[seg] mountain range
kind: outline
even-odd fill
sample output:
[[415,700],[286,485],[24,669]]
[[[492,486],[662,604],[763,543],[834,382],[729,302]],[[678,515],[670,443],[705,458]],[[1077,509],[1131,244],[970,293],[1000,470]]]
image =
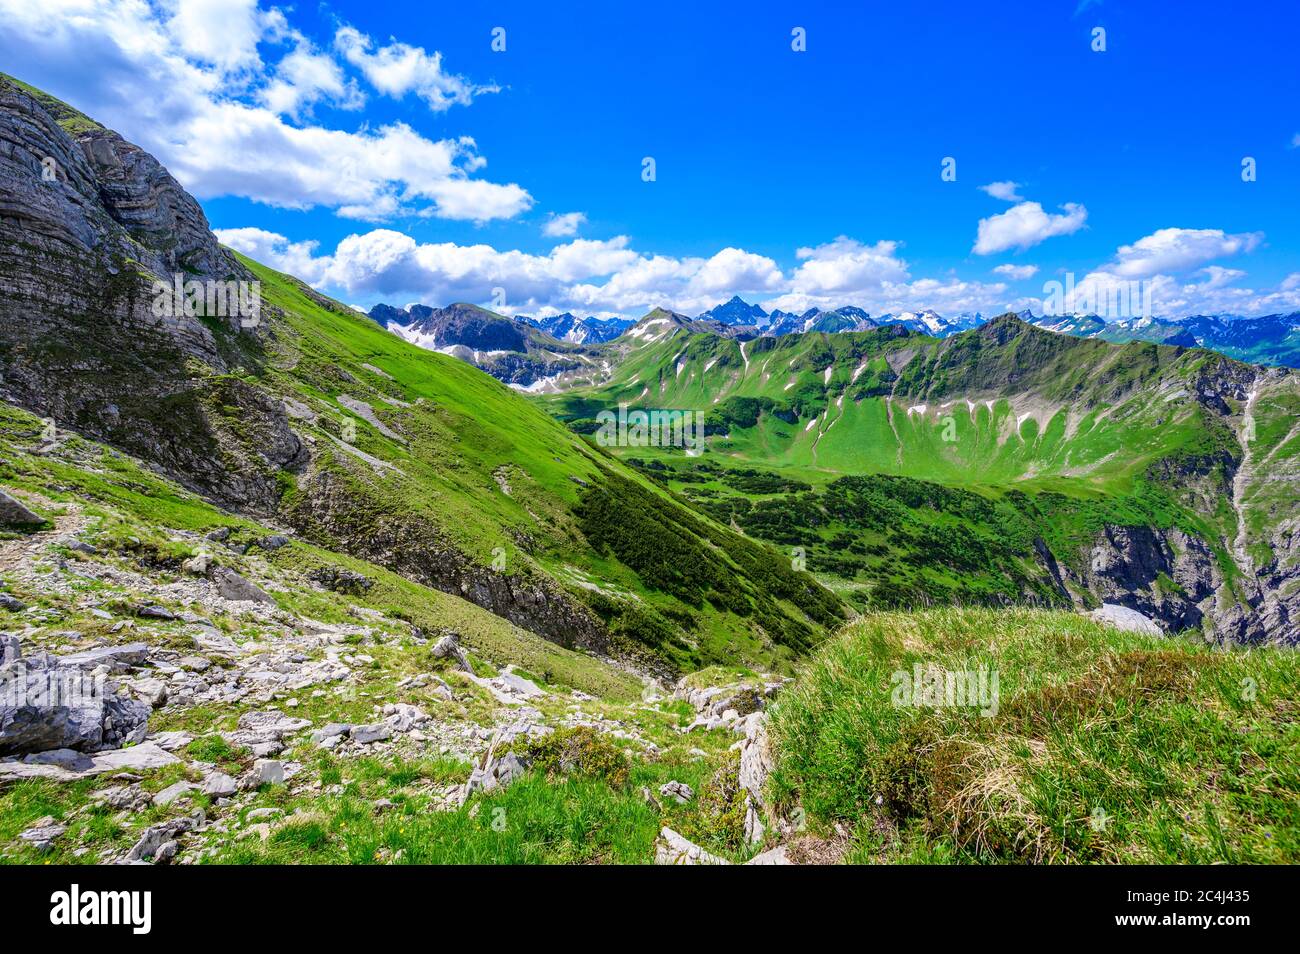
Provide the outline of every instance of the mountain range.
[[[0,73],[0,670],[105,675],[96,704],[0,699],[0,855],[23,862],[781,863],[848,859],[950,861],[1294,861],[1296,644],[1300,644],[1300,374],[1175,341],[1154,323],[1048,330],[1022,316],[869,315],[857,308],[770,314],[736,299],[694,318],[658,307],[627,327],[564,315],[536,322],[465,304],[357,309],[218,243],[198,202],[148,153],[66,104]],[[898,704],[893,677],[923,668],[1003,673],[1002,695],[988,708]],[[1247,351],[1272,348],[1285,321],[1202,318],[1178,327]],[[639,439],[628,412],[689,422],[701,445]],[[1112,835],[1078,823],[1100,801],[1124,812]]]
[[1064,333],[1114,342],[1145,341],[1188,347],[1204,347],[1241,360],[1259,364],[1300,367],[1300,312],[1254,317],[1221,315],[1209,316],[1191,316],[1179,319],[1137,318],[1104,321],[1094,316],[1045,317],[1032,319],[1037,326]]
[[[575,386],[595,384],[609,377],[628,343],[622,339],[647,320],[577,318],[567,313],[544,319],[510,318],[471,304],[457,303],[441,309],[417,304],[402,309],[382,303],[371,308],[369,317],[407,341],[463,359],[512,386],[530,392],[550,393]],[[1044,330],[1116,343],[1146,341],[1188,348],[1206,348],[1247,362],[1300,368],[1300,313],[1259,317],[1197,316],[1180,319],[1137,318],[1106,321],[1092,315],[1038,316],[1024,310],[1017,317]],[[932,310],[874,315],[852,305],[829,310],[811,308],[799,315],[778,310],[769,312],[736,296],[694,318],[698,328],[737,340],[811,333],[859,333],[883,327],[898,327],[940,339],[979,327],[989,319],[978,312],[945,317]],[[654,315],[672,315],[680,322],[688,319],[661,308]]]
[[544,318],[530,318],[524,315],[520,320],[532,322],[548,334],[562,341],[577,344],[600,343],[616,338],[633,325],[634,321],[627,319],[599,319],[592,317],[578,318],[570,313],[567,312]]
[[897,324],[863,332],[794,334],[745,340],[719,337],[662,314],[632,329],[642,332],[606,382],[549,395],[542,402],[584,433],[602,407],[701,408],[715,453],[702,464],[656,449],[626,452],[626,457],[704,510],[772,544],[799,548],[845,598],[860,605],[1040,601],[1049,605],[1112,602],[1138,609],[1171,630],[1198,629],[1215,639],[1296,641],[1300,569],[1294,496],[1298,478],[1300,388],[1295,373],[1243,364],[1210,351],[1132,341],[1122,344],[1052,333],[1009,314],[940,340]]

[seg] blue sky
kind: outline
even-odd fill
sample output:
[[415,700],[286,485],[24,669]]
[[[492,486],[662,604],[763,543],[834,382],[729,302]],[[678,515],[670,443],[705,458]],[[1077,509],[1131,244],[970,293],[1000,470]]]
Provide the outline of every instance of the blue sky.
[[[733,294],[790,309],[856,303],[875,313],[932,307],[943,313],[1034,306],[1046,283],[1070,272],[1084,288],[1129,281],[1152,283],[1158,314],[1300,310],[1300,73],[1294,61],[1300,14],[1293,3],[1028,2],[899,4],[748,3],[741,17],[733,4],[343,3],[281,8],[254,0],[52,0],[38,4],[0,0],[1,67],[60,96],[154,152],[199,199],[222,239],[351,303],[468,300],[488,304],[502,288],[507,312],[638,315],[656,304],[694,313]],[[806,30],[806,51],[791,49],[793,28]],[[642,181],[643,158],[654,157],[656,181]],[[1256,181],[1242,181],[1243,158],[1255,159]],[[946,157],[955,159],[955,182],[940,177]],[[1095,51],[1094,28],[1105,29],[1105,52]],[[492,49],[496,27],[504,29],[505,51]]]

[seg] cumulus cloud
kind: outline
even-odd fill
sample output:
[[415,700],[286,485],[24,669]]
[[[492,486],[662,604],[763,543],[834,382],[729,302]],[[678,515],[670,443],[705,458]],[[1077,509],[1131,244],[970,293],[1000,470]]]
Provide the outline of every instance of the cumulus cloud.
[[542,235],[549,237],[566,237],[576,235],[579,229],[588,220],[583,212],[570,212],[562,214],[551,213],[542,228]]
[[701,296],[728,294],[732,289],[741,288],[752,291],[768,292],[780,288],[784,281],[782,272],[772,259],[729,246],[704,261],[690,277],[688,290],[692,295]]
[[394,40],[387,46],[376,46],[371,38],[353,27],[344,25],[335,34],[335,47],[348,62],[359,69],[377,91],[399,99],[411,92],[418,96],[435,112],[445,111],[455,105],[468,105],[476,95],[499,92],[499,87],[492,85],[475,85],[464,77],[444,71],[441,54]]
[[1263,233],[1228,234],[1218,229],[1198,229],[1164,228],[1118,249],[1113,267],[1114,273],[1127,278],[1144,278],[1164,272],[1180,272],[1212,260],[1253,251],[1263,240]]
[[280,60],[270,81],[259,91],[258,100],[273,112],[297,119],[309,112],[312,106],[323,101],[334,107],[349,110],[360,109],[367,101],[355,80],[346,77],[340,64],[327,54],[319,51],[303,36],[294,32],[290,38],[295,48]]
[[1025,265],[1003,264],[991,269],[996,274],[1002,275],[1013,280],[1025,280],[1033,277],[1039,270],[1038,266],[1034,265]]
[[994,198],[1006,201],[1013,202],[1023,201],[1022,197],[1018,194],[1019,184],[1012,181],[1000,181],[978,187],[983,191]]
[[1112,260],[1087,273],[1074,287],[1074,303],[1064,302],[1066,311],[1094,311],[1106,318],[1135,317],[1138,313],[1136,302],[1149,304],[1151,314],[1159,316],[1218,313],[1261,314],[1291,309],[1300,304],[1300,289],[1287,289],[1287,279],[1274,289],[1259,290],[1240,284],[1247,276],[1245,270],[1212,264],[1213,260],[1249,253],[1264,243],[1263,233],[1230,234],[1218,229],[1164,228],[1118,248]]
[[420,243],[408,235],[387,228],[345,237],[330,255],[317,255],[315,242],[292,242],[282,235],[255,228],[220,230],[221,242],[271,266],[297,275],[315,286],[349,296],[444,304],[456,301],[489,302],[495,288],[505,288],[508,313],[572,310],[604,314],[639,314],[657,305],[687,310],[692,315],[716,303],[717,298],[743,292],[760,294],[781,286],[782,272],[773,260],[731,247],[706,258],[647,255],[634,251],[625,235],[606,240],[577,239],[556,246],[544,255],[497,249],[487,244]]
[[285,236],[256,227],[215,229],[214,233],[220,243],[241,252],[259,262],[291,275],[313,285],[324,284],[326,277],[324,263],[328,260],[315,257],[315,252],[319,243],[315,241],[290,242]]
[[1006,211],[980,220],[973,252],[980,255],[989,255],[1013,249],[1024,250],[1052,237],[1071,234],[1082,228],[1087,220],[1087,209],[1079,203],[1067,203],[1061,207],[1064,214],[1048,214],[1038,202],[1022,201]]
[[[268,24],[268,15],[258,9],[258,0],[165,0],[161,5],[164,15],[163,25],[172,40],[191,60],[211,66],[224,74],[259,68],[262,63],[256,46]],[[104,4],[54,4],[79,12],[76,8],[95,7],[102,9]],[[47,15],[56,15],[49,5],[40,4],[41,12]]]
[[[793,312],[856,305],[876,314],[932,308],[945,315],[979,311],[989,315],[1029,308],[1042,315],[1045,299],[1012,294],[1007,282],[970,281],[953,274],[913,277],[896,241],[866,243],[843,235],[825,244],[796,249],[797,266],[785,272],[772,258],[731,246],[710,255],[679,257],[637,250],[626,235],[603,240],[572,238],[539,255],[480,243],[421,242],[402,232],[381,228],[348,236],[326,255],[311,241],[297,242],[260,228],[219,230],[221,242],[345,300],[444,303],[466,300],[490,306],[496,287],[506,290],[506,314],[554,314],[565,311],[638,317],[656,306],[694,315],[736,294],[771,309]],[[1207,254],[1224,257],[1259,246],[1263,236],[1218,234],[1216,243],[1184,233],[1181,246],[1162,230],[1118,249],[1113,259],[1087,273],[1075,287],[1075,310],[1085,310],[1079,303],[1150,299],[1156,315],[1223,313],[1259,314],[1300,309],[1300,272],[1293,273],[1271,290],[1248,287],[1244,270],[1205,260]],[[1135,278],[1121,271],[1157,249],[1172,271]],[[1024,280],[1040,272],[1035,265],[1000,265],[992,271],[1009,280]],[[1199,254],[1167,255],[1171,247],[1200,249]]]
[[736,294],[790,311],[855,304],[875,312],[934,308],[949,313],[1003,308],[1007,303],[1006,284],[963,281],[953,276],[912,280],[894,242],[865,243],[846,237],[795,252],[800,263],[788,276],[772,258],[731,246],[710,255],[681,257],[637,251],[625,235],[605,240],[575,239],[555,246],[546,255],[499,249],[487,244],[423,243],[389,228],[346,236],[331,254],[319,254],[314,242],[296,242],[259,228],[221,230],[219,237],[226,244],[276,268],[295,274],[325,291],[354,300],[420,301],[435,304],[465,301],[489,304],[496,288],[506,289],[506,313],[552,314],[569,310],[585,314],[638,316],[657,306],[695,315]]
[[841,236],[822,246],[798,248],[795,255],[802,262],[795,271],[792,283],[794,292],[814,296],[879,288],[885,281],[902,281],[908,275],[906,263],[895,255],[900,244],[893,241],[881,241],[869,246],[845,236]]
[[[0,0],[0,56],[9,72],[65,98],[155,155],[199,199],[235,195],[278,207],[304,209],[322,205],[350,218],[376,222],[406,214],[481,222],[518,215],[533,206],[532,196],[517,183],[496,183],[477,177],[487,162],[469,137],[432,140],[403,123],[353,131],[287,122],[323,98],[345,105],[358,95],[332,59],[302,42],[280,10],[259,11],[250,0],[218,5],[187,0],[156,7],[137,0],[52,0],[37,5],[21,0]],[[402,81],[384,74],[383,48],[373,53],[357,47],[390,91]],[[428,61],[441,59],[425,53],[414,91],[434,96]],[[442,101],[460,101],[454,82],[441,91]],[[266,55],[285,53],[268,66],[259,52],[259,44]]]
[[953,277],[911,279],[907,262],[898,256],[900,243],[886,239],[870,245],[843,235],[821,246],[799,248],[795,254],[800,263],[791,274],[788,291],[765,302],[765,307],[800,313],[810,308],[828,309],[848,305],[860,306],[874,314],[932,308],[950,314],[971,311],[995,311],[1006,305],[1006,286],[1002,283],[969,282]]

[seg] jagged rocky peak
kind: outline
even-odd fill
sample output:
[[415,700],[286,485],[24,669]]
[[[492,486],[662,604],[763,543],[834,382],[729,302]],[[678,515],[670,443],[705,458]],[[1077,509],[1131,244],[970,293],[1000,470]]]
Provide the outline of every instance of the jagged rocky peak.
[[[160,278],[180,269],[192,276],[221,278],[245,272],[236,259],[219,245],[200,206],[154,157],[115,132],[99,125],[52,97],[38,93],[0,73],[0,140],[5,144],[0,156],[0,211],[7,229],[29,230],[64,241],[76,250],[129,253]],[[132,241],[124,246],[118,228]]]
[[[0,74],[0,369],[6,398],[66,428],[99,438],[152,461],[210,497],[267,508],[278,492],[267,470],[299,460],[303,452],[277,401],[250,385],[234,381],[226,404],[246,414],[247,454],[225,443],[226,459],[215,453],[219,428],[200,396],[207,385],[197,367],[219,373],[259,366],[268,325],[254,276],[216,240],[199,205],[153,156],[54,98]],[[186,307],[186,299],[203,301],[199,308]]]
[[698,315],[699,320],[711,320],[730,325],[752,325],[761,326],[767,323],[769,315],[761,306],[750,304],[736,294],[730,299]]

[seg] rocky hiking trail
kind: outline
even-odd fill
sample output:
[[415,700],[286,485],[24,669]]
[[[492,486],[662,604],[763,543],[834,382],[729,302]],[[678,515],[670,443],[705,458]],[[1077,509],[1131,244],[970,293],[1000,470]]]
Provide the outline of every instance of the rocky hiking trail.
[[[483,836],[547,838],[528,822],[497,834],[494,799],[511,799],[513,788],[564,794],[598,776],[609,783],[606,798],[635,813],[642,833],[630,860],[673,864],[789,861],[777,843],[791,832],[764,804],[763,788],[770,762],[765,730],[766,708],[783,680],[719,670],[716,684],[701,684],[702,673],[668,687],[646,677],[640,697],[612,701],[470,653],[455,632],[429,632],[344,594],[349,571],[318,575],[309,586],[342,611],[326,622],[281,606],[303,584],[267,558],[293,541],[273,532],[248,543],[227,531],[170,531],[168,542],[195,554],[171,566],[154,565],[130,548],[143,540],[105,537],[103,517],[32,495],[27,503],[52,516],[45,527],[0,541],[0,575],[5,591],[4,677],[81,674],[104,683],[102,697],[60,705],[46,699],[0,701],[0,860],[176,864],[260,860],[415,861],[438,856],[438,833],[406,833],[438,814]],[[736,804],[744,807],[724,837],[716,833],[717,822]],[[369,833],[358,845],[347,833],[360,827]]]

